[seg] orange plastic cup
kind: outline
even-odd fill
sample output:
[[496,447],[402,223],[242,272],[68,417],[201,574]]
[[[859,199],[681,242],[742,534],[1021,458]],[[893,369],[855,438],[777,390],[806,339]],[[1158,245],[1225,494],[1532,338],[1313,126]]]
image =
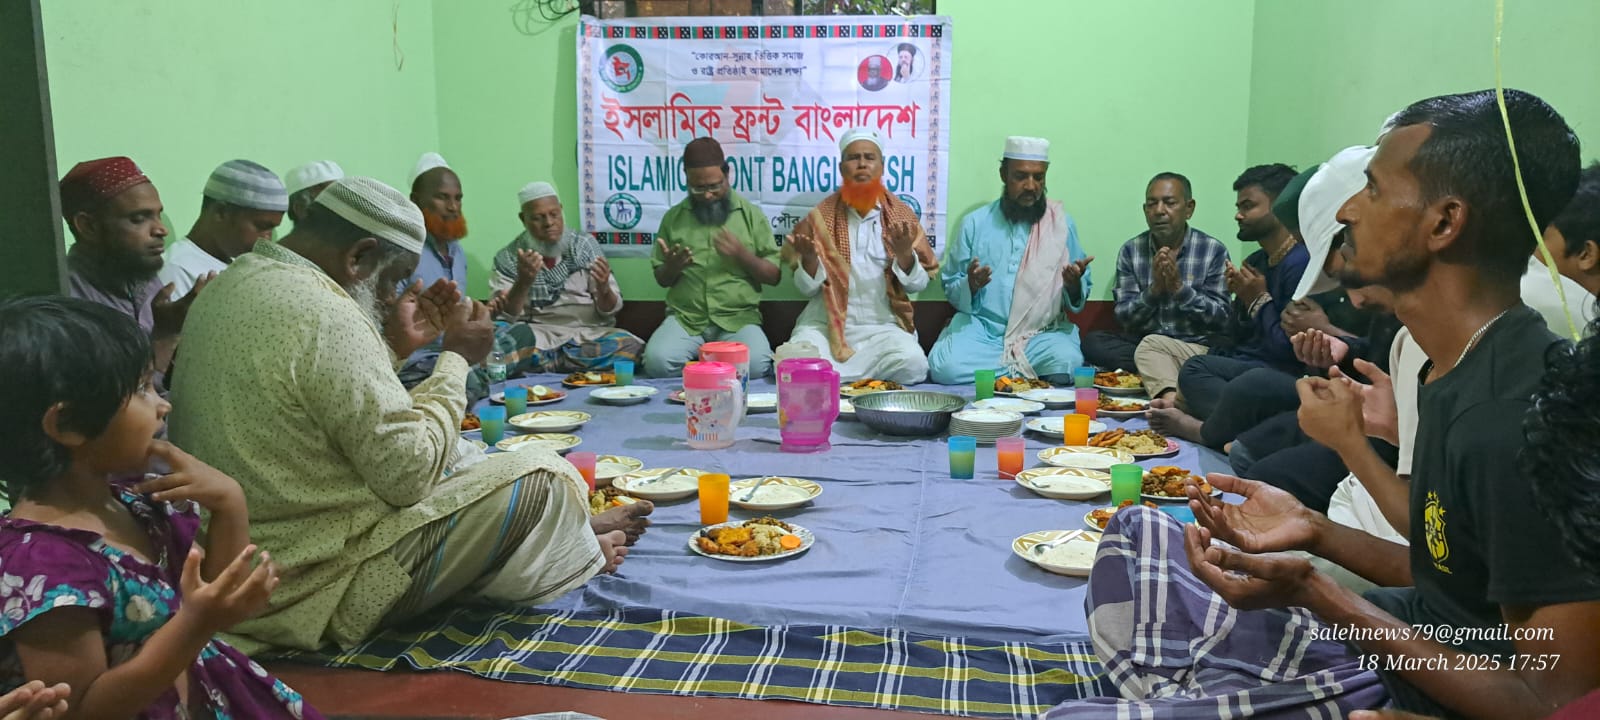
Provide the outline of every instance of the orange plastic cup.
[[702,525],[707,526],[723,523],[728,521],[730,488],[730,477],[725,474],[706,474],[699,477],[698,484],[700,516]]
[[1082,414],[1070,414],[1063,417],[1063,445],[1070,446],[1082,446],[1087,445],[1090,416]]
[[1099,391],[1095,388],[1077,388],[1075,392],[1075,412],[1092,419],[1097,416],[1099,396]]
[[1009,437],[996,440],[997,461],[1000,477],[1004,479],[1012,479],[1023,470],[1025,449],[1025,439],[1018,437]]

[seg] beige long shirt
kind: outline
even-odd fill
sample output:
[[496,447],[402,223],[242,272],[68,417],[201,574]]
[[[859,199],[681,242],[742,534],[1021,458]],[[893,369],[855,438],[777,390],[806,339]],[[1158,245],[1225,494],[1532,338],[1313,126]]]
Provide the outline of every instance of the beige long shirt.
[[266,612],[234,629],[247,653],[266,643],[310,649],[330,640],[346,647],[366,638],[409,586],[410,578],[387,552],[399,539],[433,521],[445,517],[539,467],[555,456],[544,453],[503,453],[450,475],[465,402],[466,361],[454,353],[442,352],[432,376],[408,392],[396,377],[394,356],[376,328],[355,302],[317,266],[286,248],[265,241],[230,265],[197,299],[186,320],[182,367],[172,394],[171,437],[177,445],[240,481],[249,505],[252,541],[271,553],[283,576]]

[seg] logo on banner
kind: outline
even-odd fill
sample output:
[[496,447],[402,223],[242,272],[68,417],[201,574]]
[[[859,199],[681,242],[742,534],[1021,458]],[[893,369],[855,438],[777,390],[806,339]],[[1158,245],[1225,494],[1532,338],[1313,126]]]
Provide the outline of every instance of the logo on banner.
[[608,223],[615,228],[626,230],[635,227],[642,218],[642,207],[637,198],[627,193],[618,193],[609,197],[604,204],[603,211]]
[[604,83],[618,93],[627,93],[638,87],[644,74],[644,66],[642,58],[638,51],[626,44],[616,44],[607,49],[603,61],[600,65],[600,75]]
[[893,68],[889,59],[882,55],[872,55],[863,60],[858,67],[858,83],[866,90],[874,92],[879,91],[886,87],[893,75]]
[[896,194],[897,198],[910,207],[910,208],[920,219],[922,212],[922,210],[917,200],[912,196],[908,194]]

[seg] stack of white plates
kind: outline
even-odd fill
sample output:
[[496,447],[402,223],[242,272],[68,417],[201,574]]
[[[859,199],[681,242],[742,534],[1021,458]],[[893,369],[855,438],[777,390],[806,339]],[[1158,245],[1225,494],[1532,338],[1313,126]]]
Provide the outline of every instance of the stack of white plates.
[[970,409],[957,412],[952,416],[949,427],[949,435],[954,436],[974,436],[979,444],[992,444],[999,438],[1016,436],[1022,428],[1023,416],[1019,412],[987,409]]

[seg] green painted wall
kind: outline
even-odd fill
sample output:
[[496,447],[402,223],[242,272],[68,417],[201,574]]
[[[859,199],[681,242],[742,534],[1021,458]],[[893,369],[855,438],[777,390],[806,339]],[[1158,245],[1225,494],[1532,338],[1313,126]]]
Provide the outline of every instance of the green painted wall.
[[[282,174],[298,164],[317,159],[336,159],[348,173],[370,175],[395,184],[405,182],[418,154],[438,144],[432,5],[426,0],[400,0],[375,1],[275,0],[260,3],[243,0],[45,0],[43,21],[60,173],[86,158],[128,154],[151,176],[162,194],[175,240],[187,232],[198,212],[204,182],[215,166],[236,156],[255,160]],[[397,68],[397,52],[403,53],[403,67]]]
[[[955,35],[949,195],[953,231],[962,214],[998,196],[997,164],[1005,135],[1035,134],[1053,140],[1050,190],[1076,218],[1087,251],[1103,259],[1094,265],[1096,296],[1108,296],[1117,247],[1144,228],[1140,207],[1145,183],[1155,172],[1170,169],[1188,174],[1195,183],[1199,207],[1195,225],[1227,240],[1233,237],[1231,182],[1244,166],[1250,83],[1252,3],[1200,3],[1166,0],[1138,3],[1089,2],[1080,0],[940,0],[939,12],[951,16]],[[481,290],[491,254],[520,231],[514,193],[526,181],[549,178],[568,194],[576,190],[575,15],[552,26],[525,23],[496,3],[437,2],[434,9],[442,153],[462,174],[472,232],[468,242],[476,290]],[[649,276],[647,259],[614,262],[627,298],[658,299],[665,295]],[[766,297],[798,298],[787,278]],[[577,220],[576,202],[566,204],[568,222]],[[1158,48],[1182,48],[1181,62],[1170,53]],[[922,297],[943,297],[936,288]],[[1138,37],[1138,42],[1108,41]]]
[[[1373,140],[1384,118],[1411,102],[1428,96],[1493,87],[1494,0],[1341,0],[1335,3],[1294,0],[1257,0],[1248,157],[1252,162],[1281,161],[1303,164],[1322,161],[1344,147]],[[1600,142],[1600,85],[1593,71],[1600,66],[1600,4],[1591,0],[1507,0],[1502,51],[1504,84],[1539,94],[1564,115],[1585,143],[1585,157],[1596,157]]]
[[[520,230],[514,192],[528,180],[549,179],[569,194],[576,190],[575,15],[551,25],[498,1],[418,0],[393,0],[162,0],[44,0],[44,23],[61,172],[80,159],[130,153],[156,179],[178,235],[190,227],[206,175],[222,160],[247,156],[279,171],[323,157],[402,187],[418,154],[437,148],[463,176],[472,231],[467,241],[473,294],[485,295],[491,255]],[[1493,0],[1267,0],[1196,3],[1183,0],[940,0],[955,29],[949,235],[965,212],[993,199],[1000,191],[994,170],[1005,135],[1036,134],[1054,141],[1051,194],[1065,202],[1095,263],[1096,297],[1107,298],[1118,245],[1144,228],[1139,206],[1148,176],[1169,169],[1188,174],[1196,184],[1196,226],[1233,243],[1231,180],[1248,164],[1277,161],[1303,166],[1370,137],[1386,114],[1424,95],[1490,86]],[[1591,140],[1600,133],[1600,101],[1590,69],[1600,66],[1600,4],[1587,0],[1510,0],[1507,13],[1506,82],[1545,95]],[[615,263],[628,298],[660,299],[644,259]],[[768,297],[797,297],[786,279]]]

